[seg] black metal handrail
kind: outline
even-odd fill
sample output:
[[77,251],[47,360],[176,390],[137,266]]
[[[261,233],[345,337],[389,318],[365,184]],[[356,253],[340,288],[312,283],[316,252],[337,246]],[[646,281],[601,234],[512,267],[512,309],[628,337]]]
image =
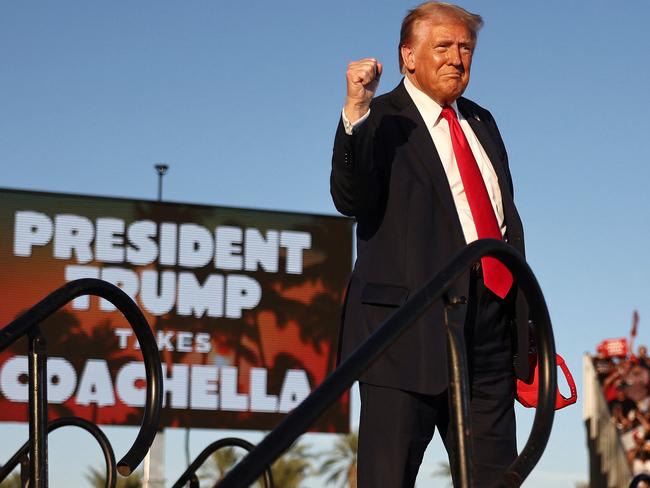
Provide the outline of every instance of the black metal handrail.
[[637,475],[632,479],[630,483],[629,488],[637,488],[642,481],[648,484],[650,484],[650,475],[649,475],[645,473],[642,473]]
[[39,488],[47,486],[47,404],[45,339],[40,333],[39,324],[73,299],[83,295],[95,295],[110,301],[125,317],[132,328],[139,343],[143,357],[146,377],[146,395],[143,419],[139,432],[131,447],[117,465],[117,471],[124,476],[129,476],[142,461],[152,443],[158,428],[162,403],[162,368],[156,341],[146,319],[138,307],[129,296],[116,286],[102,280],[89,278],[72,281],[57,289],[6,326],[0,332],[0,352],[24,335],[29,335],[29,366],[30,454],[30,488]]
[[[509,269],[528,302],[531,318],[535,324],[534,331],[538,356],[539,383],[538,404],[529,438],[523,450],[506,472],[504,480],[509,486],[519,486],[530,473],[541,457],[549,438],[555,411],[555,393],[557,386],[554,339],[548,310],[538,282],[525,260],[515,249],[501,241],[490,239],[483,239],[472,243],[460,251],[446,268],[435,276],[390,317],[269,434],[218,484],[219,488],[241,488],[249,485],[288,448],[301,435],[310,427],[327,408],[339,398],[370,365],[380,355],[436,300],[445,299],[449,307],[453,307],[459,298],[454,290],[455,283],[469,268],[483,256],[491,256],[498,259]],[[465,440],[469,436],[467,431],[459,433]],[[450,326],[448,337],[457,335]],[[471,480],[461,481],[464,486],[471,486]],[[462,354],[456,360],[463,360]]]
[[[100,446],[105,462],[106,467],[105,488],[115,488],[116,482],[116,463],[113,449],[108,439],[101,429],[93,423],[79,417],[61,417],[48,423],[47,430],[47,434],[65,426],[73,426],[81,428],[90,433],[96,440]],[[0,467],[0,483],[5,479],[22,460],[26,458],[30,446],[30,442],[25,442],[8,461],[4,465]]]
[[[210,455],[222,448],[227,447],[240,447],[250,452],[256,447],[251,443],[243,439],[231,437],[222,439],[209,444],[196,458],[174,484],[171,488],[181,488],[189,482],[191,488],[199,488],[198,479],[196,475],[197,471]],[[270,467],[264,471],[263,478],[264,488],[274,488],[272,473]]]

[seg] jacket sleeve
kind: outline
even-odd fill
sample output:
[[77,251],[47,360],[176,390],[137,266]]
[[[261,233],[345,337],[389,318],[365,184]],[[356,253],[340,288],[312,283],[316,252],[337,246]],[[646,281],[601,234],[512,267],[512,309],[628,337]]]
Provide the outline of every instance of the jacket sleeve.
[[382,167],[380,159],[382,151],[378,150],[375,126],[372,113],[368,120],[350,136],[345,131],[342,120],[339,121],[334,143],[330,181],[330,192],[337,210],[347,216],[361,217],[372,213],[380,203],[382,196]]

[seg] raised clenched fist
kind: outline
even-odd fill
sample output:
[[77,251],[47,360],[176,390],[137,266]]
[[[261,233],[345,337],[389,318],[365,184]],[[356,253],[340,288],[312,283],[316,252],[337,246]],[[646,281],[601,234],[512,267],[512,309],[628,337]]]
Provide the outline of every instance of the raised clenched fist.
[[353,123],[363,116],[369,109],[371,101],[377,89],[382,70],[382,64],[374,58],[366,58],[349,63],[346,75],[347,85],[347,95],[344,108],[345,114],[349,121]]

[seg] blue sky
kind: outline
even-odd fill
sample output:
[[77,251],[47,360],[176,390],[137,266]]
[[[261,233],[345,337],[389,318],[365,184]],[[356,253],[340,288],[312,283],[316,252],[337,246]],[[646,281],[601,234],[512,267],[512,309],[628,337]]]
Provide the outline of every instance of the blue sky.
[[[174,201],[335,214],[327,189],[332,139],[345,92],[345,69],[349,60],[372,55],[385,64],[379,92],[390,91],[399,81],[396,50],[400,20],[413,3],[395,1],[315,2],[115,1],[109,2],[65,1],[38,5],[22,2],[3,2],[0,6],[0,147],[1,187],[155,199],[157,182],[152,166],[160,160],[172,166],[165,180],[165,198]],[[467,95],[493,112],[508,148],[517,204],[525,224],[528,259],[544,290],[554,324],[558,347],[581,384],[581,356],[603,338],[627,335],[633,308],[641,312],[639,342],[650,342],[649,226],[650,82],[647,29],[650,3],[638,0],[617,4],[605,1],[483,2],[476,0],[461,4],[485,17]],[[573,486],[575,481],[587,479],[587,460],[580,406],[559,412],[547,452],[527,486]],[[62,486],[86,449],[83,435],[57,433],[52,462],[53,486]],[[168,434],[168,478],[175,478],[182,470],[181,434]],[[6,459],[27,432],[19,426],[2,426],[1,458]],[[443,457],[437,441],[426,457],[420,487],[432,484],[428,475]],[[125,449],[130,430],[112,428],[108,433],[116,440],[118,455]],[[194,453],[221,433],[195,433]],[[518,411],[522,437],[530,425],[531,413]],[[327,436],[311,436],[314,445],[327,444]]]

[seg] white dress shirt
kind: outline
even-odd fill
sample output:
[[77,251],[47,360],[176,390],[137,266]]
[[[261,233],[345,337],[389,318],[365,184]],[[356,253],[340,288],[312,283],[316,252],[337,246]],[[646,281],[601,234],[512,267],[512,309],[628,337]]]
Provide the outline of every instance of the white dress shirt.
[[[448,122],[441,117],[442,107],[427,95],[414,86],[406,76],[404,81],[405,88],[411,97],[422,117],[431,136],[441,161],[448,180],[465,239],[467,243],[473,242],[478,238],[476,229],[453,150]],[[485,183],[502,235],[506,231],[501,194],[496,173],[485,151],[464,116],[458,111],[456,101],[451,106],[455,110],[461,127],[467,139]],[[346,132],[350,135],[368,118],[370,111],[353,124],[349,122],[343,110],[343,121]]]

